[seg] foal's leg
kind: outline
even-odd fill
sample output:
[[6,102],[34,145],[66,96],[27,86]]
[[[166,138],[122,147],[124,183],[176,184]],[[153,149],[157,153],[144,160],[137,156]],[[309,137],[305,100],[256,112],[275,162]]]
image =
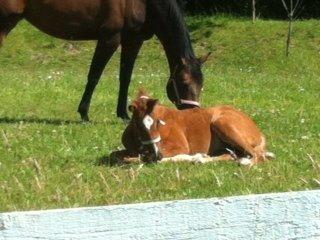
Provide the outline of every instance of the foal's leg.
[[106,65],[118,47],[120,43],[120,33],[116,32],[111,34],[106,34],[101,38],[98,41],[92,61],[90,69],[88,76],[88,81],[82,99],[78,108],[78,112],[79,112],[83,121],[89,121],[88,113],[91,100],[93,92],[100,79],[101,76]]
[[141,149],[141,143],[139,139],[137,134],[136,134],[134,126],[131,124],[129,124],[126,128],[122,135],[122,143],[125,148],[132,156],[135,155],[139,155],[139,153]]
[[259,154],[250,144],[246,139],[240,130],[235,126],[226,123],[225,119],[219,119],[213,123],[213,126],[214,132],[218,134],[220,139],[224,142],[226,143],[245,154],[249,154],[252,158],[251,165],[256,164],[259,160],[261,156]]
[[127,103],[128,89],[130,84],[131,78],[132,73],[135,61],[143,42],[141,39],[137,38],[129,39],[128,37],[124,37],[121,42],[122,46],[121,58],[120,71],[120,86],[118,100],[117,112],[117,116],[125,120],[126,120],[130,119],[127,113]]

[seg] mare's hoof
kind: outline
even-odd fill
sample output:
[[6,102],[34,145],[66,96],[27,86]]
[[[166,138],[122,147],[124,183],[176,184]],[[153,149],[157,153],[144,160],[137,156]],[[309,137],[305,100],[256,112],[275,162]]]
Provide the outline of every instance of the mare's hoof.
[[88,115],[81,115],[81,118],[82,122],[87,123],[89,122],[89,118]]
[[83,109],[81,106],[79,106],[78,111],[79,115],[80,113],[81,119],[84,123],[85,122],[89,122],[88,111]]
[[90,121],[89,120],[88,114],[82,113],[79,111],[78,111],[80,114],[82,122],[86,123]]
[[127,123],[128,122],[131,120],[128,114],[126,113],[117,113],[117,116],[123,120],[123,121]]

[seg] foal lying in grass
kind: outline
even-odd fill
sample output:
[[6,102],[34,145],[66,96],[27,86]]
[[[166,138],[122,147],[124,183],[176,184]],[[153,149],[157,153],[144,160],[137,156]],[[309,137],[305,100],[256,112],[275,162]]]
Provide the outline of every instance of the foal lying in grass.
[[[170,109],[158,103],[158,100],[150,98],[145,92],[140,91],[137,98],[128,109],[133,113],[131,122],[123,133],[122,142],[126,149],[119,154],[123,157],[137,157],[142,154],[142,160],[146,162],[175,160],[196,161],[204,162],[209,161],[218,161],[236,160],[245,165],[252,165],[270,158],[274,155],[266,151],[266,141],[264,136],[250,117],[230,106],[220,106],[204,109],[198,108],[183,110]],[[200,158],[203,156],[209,156],[212,158]],[[196,155],[191,157],[188,155]]]

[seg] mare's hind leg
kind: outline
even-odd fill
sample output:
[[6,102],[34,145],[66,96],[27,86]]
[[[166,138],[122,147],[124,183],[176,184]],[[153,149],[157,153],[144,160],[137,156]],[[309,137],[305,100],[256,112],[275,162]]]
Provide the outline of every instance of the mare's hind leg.
[[88,76],[88,80],[82,99],[78,108],[78,112],[79,112],[83,121],[89,121],[88,113],[91,100],[93,92],[95,88],[99,81],[103,71],[106,65],[118,47],[120,43],[120,33],[116,32],[111,34],[106,34],[100,39],[98,41],[92,61],[90,69]]
[[127,112],[127,102],[128,90],[135,61],[143,42],[140,38],[122,36],[121,44],[122,46],[121,56],[120,71],[120,85],[118,101],[117,112],[117,116],[125,120],[129,119]]

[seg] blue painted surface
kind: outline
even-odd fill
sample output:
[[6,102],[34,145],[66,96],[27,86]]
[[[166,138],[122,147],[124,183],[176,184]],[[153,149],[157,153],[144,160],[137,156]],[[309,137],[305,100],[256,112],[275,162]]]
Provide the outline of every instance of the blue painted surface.
[[175,239],[255,239],[320,239],[320,191],[308,191],[306,192],[295,192],[223,198],[164,202],[89,208],[72,209],[26,212],[0,213],[0,240],[33,239],[126,239]]

